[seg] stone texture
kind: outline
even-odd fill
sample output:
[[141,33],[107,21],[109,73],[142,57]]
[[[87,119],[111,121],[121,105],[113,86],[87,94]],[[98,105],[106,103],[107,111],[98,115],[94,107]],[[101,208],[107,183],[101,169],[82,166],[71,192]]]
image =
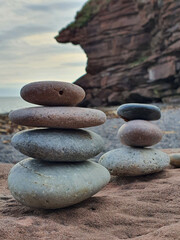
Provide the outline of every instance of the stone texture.
[[25,159],[14,166],[11,170],[9,174],[8,181],[8,186],[11,192],[15,199],[24,205],[35,208],[40,208],[51,209],[62,208],[73,205],[82,201],[90,197],[96,193],[100,190],[109,182],[110,178],[109,172],[105,168],[98,164],[90,161],[83,162],[77,163],[52,163],[44,162],[39,160],[31,159]]
[[65,129],[67,130],[61,129],[35,129],[29,130],[19,132],[14,135],[11,141],[12,145],[19,151],[24,154],[30,157],[46,161],[69,162],[73,162],[84,161],[95,156],[101,152],[104,147],[104,143],[101,137],[95,133],[90,131],[79,129]]
[[123,147],[125,148],[121,148],[110,151],[106,153],[102,156],[101,157],[99,161],[100,164],[107,168],[112,175],[123,176],[137,176],[149,174],[161,171],[168,166],[170,161],[169,157],[166,153],[162,152],[159,150],[148,148],[144,149],[136,148]]
[[180,166],[180,153],[173,153],[169,155],[170,157],[170,164],[174,166],[179,168]]
[[10,120],[15,123],[20,125],[36,127],[41,127],[62,128],[82,128],[100,125],[104,123],[106,120],[106,116],[102,111],[94,109],[74,107],[30,107],[32,108],[27,108],[16,110],[10,113],[9,116]]
[[53,106],[70,106],[75,105],[79,103],[84,99],[85,95],[85,94],[84,90],[80,87],[74,84],[65,82],[53,81],[42,81],[40,82],[33,82],[26,85],[22,88],[20,93],[22,98],[26,101],[32,103],[40,105]]
[[118,132],[118,136],[122,144],[129,146],[138,147],[145,147],[154,145],[161,141],[163,135],[161,130],[155,125],[150,122],[142,120],[133,120],[126,123],[121,126]]
[[160,107],[154,106],[156,105],[144,104],[130,103],[128,104],[124,104],[120,106],[117,110],[117,114],[122,118],[127,121],[132,120],[139,119],[152,121],[153,120],[159,120],[161,116],[161,112],[159,108]]
[[177,89],[180,83],[180,24],[180,2],[172,0],[130,0],[126,1],[106,0],[90,0],[82,11],[78,13],[75,22],[67,27],[61,30],[56,38],[59,43],[72,43],[81,46],[88,58],[86,70],[87,73],[76,81],[77,84],[85,89],[87,95],[83,104],[96,106],[118,104],[130,102],[141,102],[139,103],[169,100],[173,95],[180,98],[180,94]]

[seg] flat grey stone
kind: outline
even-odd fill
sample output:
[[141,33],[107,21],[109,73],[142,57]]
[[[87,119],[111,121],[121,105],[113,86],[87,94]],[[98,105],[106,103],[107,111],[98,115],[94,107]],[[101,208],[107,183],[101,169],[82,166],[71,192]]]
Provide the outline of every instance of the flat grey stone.
[[88,130],[76,129],[34,129],[32,130],[26,130],[18,133],[14,135],[11,141],[13,146],[19,151],[24,154],[30,157],[47,161],[71,162],[84,161],[95,156],[100,153],[103,149],[104,143],[101,137],[97,134],[93,132]]
[[16,164],[11,170],[8,177],[8,186],[11,192],[15,199],[24,205],[35,208],[53,209],[62,208],[78,203],[90,197],[99,191],[108,183],[110,179],[110,175],[106,168],[96,163],[90,161],[75,163],[51,163],[45,162],[38,160],[29,158],[22,161]]
[[99,161],[100,164],[107,168],[112,175],[123,176],[136,176],[149,174],[161,171],[169,165],[170,160],[169,156],[165,153],[160,151],[160,150],[149,148],[142,149],[140,148],[135,148],[125,147],[123,148],[115,149],[106,153],[102,156],[101,157]]

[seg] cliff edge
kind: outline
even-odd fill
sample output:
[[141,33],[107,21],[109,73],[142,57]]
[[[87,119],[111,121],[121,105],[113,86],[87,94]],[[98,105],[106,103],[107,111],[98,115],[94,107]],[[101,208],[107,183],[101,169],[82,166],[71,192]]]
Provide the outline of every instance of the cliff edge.
[[176,101],[180,99],[180,5],[180,1],[176,0],[89,0],[77,14],[74,22],[70,24],[55,37],[59,43],[69,43],[78,44],[82,47],[86,54],[88,59],[86,70],[86,74],[78,79],[75,83],[83,87],[86,91],[87,95],[83,105],[87,106],[113,105],[128,102],[161,102]]

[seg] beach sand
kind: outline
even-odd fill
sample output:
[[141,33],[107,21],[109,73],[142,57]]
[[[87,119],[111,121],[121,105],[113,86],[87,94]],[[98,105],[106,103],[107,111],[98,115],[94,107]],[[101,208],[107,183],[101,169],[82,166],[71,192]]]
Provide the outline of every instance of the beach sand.
[[7,188],[7,176],[12,164],[0,164],[0,240],[12,240],[16,239],[21,240],[49,239],[66,240],[110,240],[126,239],[139,240],[176,240],[180,239],[180,206],[179,202],[180,196],[180,169],[171,168],[159,173],[141,177],[119,178],[113,177],[110,183],[101,191],[94,196],[81,203],[65,209],[55,210],[36,210],[25,207],[15,201]]

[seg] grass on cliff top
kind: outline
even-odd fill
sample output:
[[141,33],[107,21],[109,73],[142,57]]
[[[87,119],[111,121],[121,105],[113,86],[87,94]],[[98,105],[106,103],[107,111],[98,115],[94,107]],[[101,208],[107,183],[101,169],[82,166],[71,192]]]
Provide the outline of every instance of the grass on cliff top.
[[80,11],[77,12],[75,19],[75,21],[69,24],[66,28],[74,29],[75,28],[81,28],[87,25],[88,22],[100,11],[101,7],[106,5],[112,0],[88,0],[85,4]]
[[137,61],[135,61],[131,63],[130,62],[130,67],[135,67],[145,62],[149,57],[150,56],[141,56],[137,59],[135,60]]

